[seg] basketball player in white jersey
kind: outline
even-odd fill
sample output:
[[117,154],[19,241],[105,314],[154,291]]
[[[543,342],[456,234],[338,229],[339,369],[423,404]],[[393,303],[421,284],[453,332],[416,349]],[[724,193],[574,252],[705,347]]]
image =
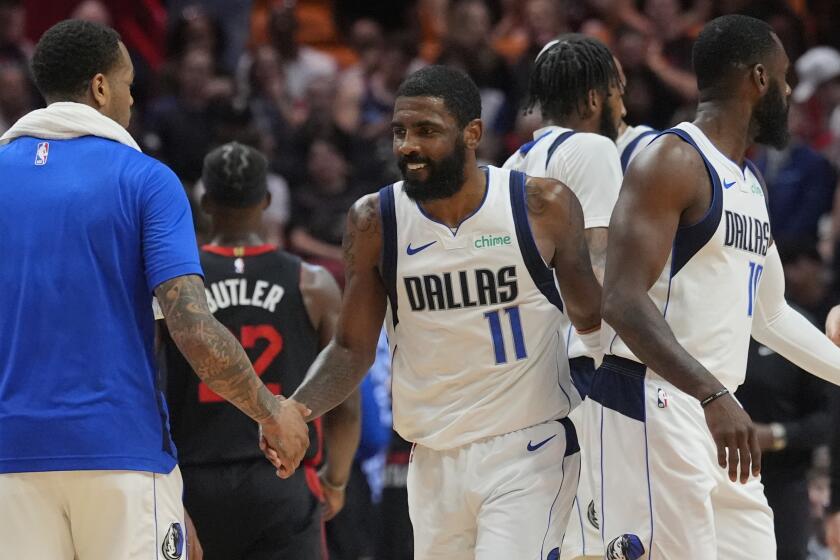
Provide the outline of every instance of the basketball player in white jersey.
[[693,59],[701,96],[696,119],[668,131],[643,150],[628,169],[610,226],[603,306],[606,321],[618,331],[593,381],[588,411],[599,427],[589,432],[589,460],[598,475],[600,520],[608,559],[756,560],[776,558],[772,516],[759,482],[760,450],[751,420],[730,393],[743,381],[750,335],[799,366],[834,383],[840,382],[840,350],[785,303],[782,265],[772,241],[763,182],[743,155],[753,141],[782,147],[787,139],[788,59],[778,38],[766,23],[743,16],[724,16],[709,22],[695,42]]
[[578,479],[579,457],[574,428],[566,416],[581,400],[570,379],[561,310],[566,312],[586,343],[594,349],[600,346],[599,284],[592,271],[583,232],[583,215],[575,195],[561,183],[494,167],[478,168],[474,154],[482,135],[479,89],[464,73],[444,66],[429,66],[411,75],[398,90],[393,119],[394,151],[405,179],[361,199],[350,212],[344,244],[347,283],[336,337],[316,361],[292,400],[310,407],[315,418],[342,401],[359,382],[372,361],[381,324],[386,318],[393,361],[394,424],[401,436],[414,443],[408,478],[409,509],[414,529],[415,559],[482,560],[533,558],[557,560]]
[[[573,191],[581,203],[584,216],[585,234],[594,270],[599,280],[603,279],[609,220],[618,195],[622,176],[618,153],[614,142],[625,110],[621,100],[623,82],[620,67],[606,46],[596,39],[580,34],[565,34],[545,46],[537,57],[530,79],[528,108],[540,107],[544,126],[534,132],[534,139],[524,145],[507,160],[503,167],[561,181]],[[561,551],[561,560],[580,558],[603,558],[603,550],[589,472],[582,467],[578,489]],[[566,327],[571,375],[581,396],[585,398],[595,372],[595,358],[576,337],[570,323],[566,320]],[[585,403],[570,415],[583,441],[587,430],[582,411]],[[585,461],[586,449],[581,449],[581,458]]]

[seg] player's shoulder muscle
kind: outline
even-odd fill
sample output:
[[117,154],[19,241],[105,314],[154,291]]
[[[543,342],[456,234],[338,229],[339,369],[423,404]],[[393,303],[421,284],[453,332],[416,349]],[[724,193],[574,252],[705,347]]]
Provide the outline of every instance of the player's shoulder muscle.
[[688,203],[694,200],[699,192],[708,190],[709,180],[703,160],[699,152],[693,147],[675,135],[665,134],[655,140],[632,160],[626,171],[622,185],[622,193],[662,200],[682,200]]

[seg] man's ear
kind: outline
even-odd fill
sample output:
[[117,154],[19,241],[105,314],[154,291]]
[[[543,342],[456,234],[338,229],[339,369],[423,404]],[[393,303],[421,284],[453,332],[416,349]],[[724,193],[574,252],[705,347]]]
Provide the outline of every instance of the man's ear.
[[474,119],[468,123],[463,132],[463,139],[465,144],[468,149],[473,150],[477,149],[483,135],[483,122],[479,119]]
[[759,94],[763,96],[769,88],[770,84],[770,78],[767,67],[760,63],[752,67],[751,78],[753,83],[758,90]]
[[103,73],[98,73],[91,79],[89,92],[95,104],[95,108],[101,109],[107,105],[110,99],[110,88],[107,77]]

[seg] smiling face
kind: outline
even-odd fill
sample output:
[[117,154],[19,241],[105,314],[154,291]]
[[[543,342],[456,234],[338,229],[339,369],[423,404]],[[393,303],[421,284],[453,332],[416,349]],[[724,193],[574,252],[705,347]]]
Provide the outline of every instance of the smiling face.
[[464,183],[468,144],[476,144],[481,132],[480,121],[473,121],[462,129],[454,116],[446,107],[442,98],[421,96],[416,97],[400,97],[396,99],[392,124],[393,140],[393,150],[404,179],[404,188],[409,197],[420,202],[448,198],[460,191]]

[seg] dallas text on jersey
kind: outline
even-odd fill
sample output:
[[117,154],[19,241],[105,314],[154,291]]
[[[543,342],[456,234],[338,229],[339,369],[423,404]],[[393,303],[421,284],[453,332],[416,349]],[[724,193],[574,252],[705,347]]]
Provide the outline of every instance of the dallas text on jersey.
[[726,228],[725,237],[725,246],[732,247],[756,254],[765,256],[769,247],[770,239],[770,223],[760,219],[726,210],[725,223]]
[[410,306],[412,311],[438,311],[508,303],[516,299],[519,292],[515,266],[508,266],[495,271],[485,268],[468,271],[446,272],[442,274],[429,274],[421,276],[411,276],[403,278]]

